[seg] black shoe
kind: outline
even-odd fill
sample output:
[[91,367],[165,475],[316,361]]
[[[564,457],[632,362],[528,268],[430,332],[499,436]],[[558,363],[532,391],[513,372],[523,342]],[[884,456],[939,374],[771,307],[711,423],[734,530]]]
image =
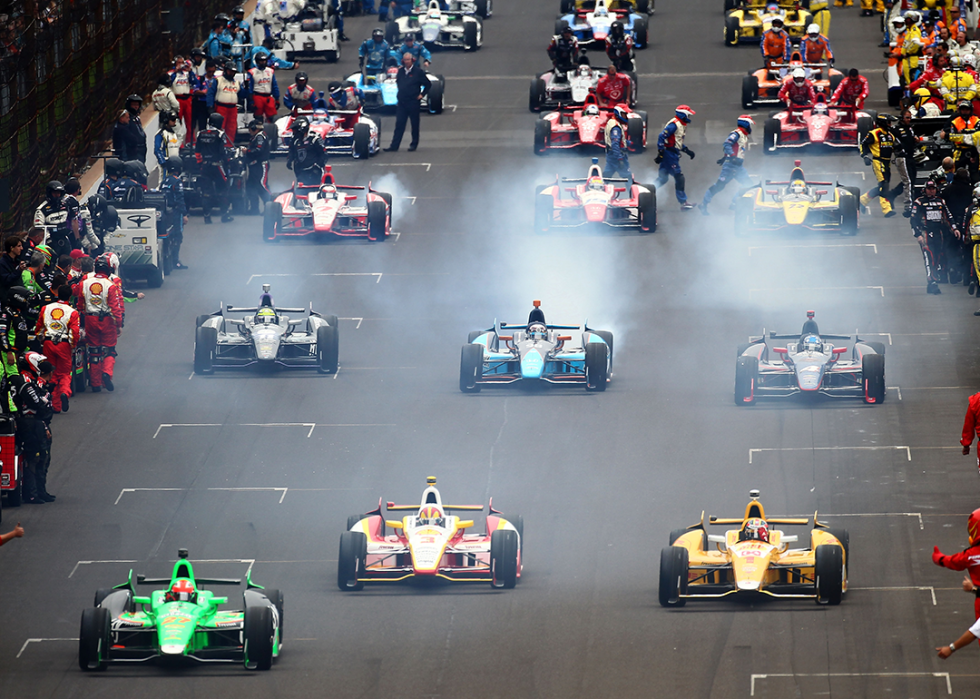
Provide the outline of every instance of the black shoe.
[[399,148],[389,146],[389,147],[382,149],[386,152],[397,152]]
[[892,210],[885,214],[884,213],[884,218],[890,218],[895,216],[896,214],[897,213],[893,210]]
[[350,38],[344,34],[341,34],[339,38],[340,41],[345,42],[349,42]]
[[103,385],[109,392],[114,392],[114,385],[112,381],[112,377],[107,374],[108,373],[103,373],[102,377]]
[[975,281],[970,281],[968,289],[968,294],[972,296],[976,293],[977,289],[977,282]]
[[56,496],[52,495],[48,493],[45,493],[37,497],[45,502],[49,502],[48,503],[56,501]]
[[61,406],[62,412],[69,412],[69,396],[66,394],[62,394],[61,399]]
[[221,221],[222,223],[226,223],[233,222],[234,218],[230,215],[226,214],[221,217]]
[[410,152],[413,152],[417,150],[417,145],[410,145],[407,150]]
[[38,505],[42,504],[46,504],[46,501],[40,497],[36,497],[32,498],[28,498],[23,500],[23,504],[34,504]]
[[101,386],[92,386],[91,389],[93,393],[99,393],[103,390]]
[[930,294],[939,295],[942,293],[937,283],[931,280],[927,286],[927,293]]
[[187,265],[179,261],[174,265],[174,270],[184,270],[188,269]]
[[206,215],[203,217],[204,223],[209,225],[213,223],[212,222],[210,215]]

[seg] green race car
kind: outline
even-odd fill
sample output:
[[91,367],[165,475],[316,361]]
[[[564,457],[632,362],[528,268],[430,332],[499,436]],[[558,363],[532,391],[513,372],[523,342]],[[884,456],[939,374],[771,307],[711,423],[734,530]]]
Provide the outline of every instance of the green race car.
[[239,585],[241,579],[196,578],[186,549],[180,549],[171,577],[152,579],[138,574],[136,584],[168,585],[166,589],[153,591],[149,597],[136,595],[132,570],[126,583],[96,591],[95,607],[83,610],[79,638],[79,665],[83,671],[103,670],[112,662],[139,662],[160,658],[189,658],[201,662],[241,662],[248,670],[269,670],[281,651],[284,621],[284,599],[281,591],[254,585],[247,573],[243,610],[219,610],[219,605],[227,604],[229,598],[216,596],[209,590],[200,589],[200,585]]

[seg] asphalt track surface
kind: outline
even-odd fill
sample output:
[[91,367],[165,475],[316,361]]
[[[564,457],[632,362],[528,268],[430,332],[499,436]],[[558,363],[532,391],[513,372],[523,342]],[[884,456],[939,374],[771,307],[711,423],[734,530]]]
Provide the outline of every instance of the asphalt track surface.
[[[527,94],[529,74],[542,69],[558,3],[498,0],[480,52],[437,54],[434,69],[448,80],[446,113],[424,117],[419,152],[383,153],[366,164],[335,158],[337,179],[385,187],[395,195],[395,239],[380,245],[363,241],[262,243],[259,217],[206,227],[195,217],[185,233],[184,260],[192,267],[129,308],[113,394],[79,396],[53,426],[56,437],[50,487],[58,503],[4,512],[4,531],[20,518],[28,535],[0,551],[0,693],[1,697],[311,697],[914,697],[977,696],[976,646],[940,662],[932,648],[957,638],[972,620],[972,598],[959,590],[960,575],[930,564],[933,543],[952,553],[965,545],[965,514],[978,506],[976,460],[959,456],[957,440],[966,398],[977,386],[975,303],[959,288],[927,297],[920,255],[903,218],[863,217],[855,239],[811,233],[734,238],[726,191],[715,200],[713,217],[678,212],[670,184],[660,194],[660,230],[649,235],[580,230],[539,236],[531,232],[533,188],[556,173],[577,177],[589,161],[581,156],[532,156]],[[166,576],[179,547],[188,547],[200,574],[243,576],[250,564],[256,581],[285,590],[287,631],[283,654],[270,673],[247,673],[239,666],[118,665],[92,676],[77,669],[78,618],[98,587],[123,582],[128,570]],[[749,488],[760,488],[769,514],[813,514],[851,531],[850,591],[841,607],[822,608],[808,601],[696,602],[670,612],[657,603],[659,553],[671,531],[709,514],[741,516]],[[516,589],[386,587],[346,595],[335,588],[337,542],[347,517],[386,500],[415,503],[428,475],[437,475],[446,502],[487,503],[526,517],[525,575]],[[757,48],[723,48],[719,0],[660,0],[651,23],[653,44],[638,55],[642,107],[650,112],[651,138],[680,101],[698,110],[688,141],[698,159],[682,163],[696,199],[714,179],[722,140],[738,115],[739,76],[760,62]],[[774,401],[739,410],[732,399],[735,346],[764,328],[794,333],[812,308],[825,333],[861,332],[887,344],[887,402],[878,408],[844,400]],[[552,322],[589,323],[616,333],[615,375],[608,391],[496,389],[465,396],[457,390],[459,352],[468,332],[499,319],[522,320],[536,297]],[[192,374],[193,318],[225,302],[254,303],[265,281],[281,305],[307,304],[341,317],[341,369],[336,377],[304,372]],[[834,12],[831,34],[840,66],[869,69],[874,107],[883,99],[876,19],[861,19],[856,8]],[[802,154],[805,168],[867,188],[871,176],[855,154]],[[351,42],[339,67],[306,64],[314,86],[356,69],[356,42],[369,34],[373,18],[348,19]],[[784,178],[795,155],[764,156],[756,149],[747,160],[750,172]],[[653,152],[631,159],[639,182],[654,179]],[[280,158],[272,178],[281,189],[290,181]],[[383,118],[385,146],[394,120]]]

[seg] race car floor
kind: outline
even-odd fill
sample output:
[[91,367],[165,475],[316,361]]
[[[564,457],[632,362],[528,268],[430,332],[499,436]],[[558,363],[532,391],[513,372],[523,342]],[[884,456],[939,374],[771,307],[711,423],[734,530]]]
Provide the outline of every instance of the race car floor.
[[[735,239],[727,206],[734,187],[716,197],[711,218],[678,211],[672,183],[660,191],[660,229],[651,235],[582,229],[537,236],[531,229],[534,186],[555,177],[584,175],[588,155],[532,155],[533,116],[525,107],[530,73],[543,70],[558,2],[498,1],[478,53],[437,53],[432,71],[447,76],[446,113],[423,117],[419,151],[381,154],[367,163],[333,158],[339,182],[373,185],[394,195],[394,237],[387,242],[294,240],[265,245],[258,217],[205,227],[197,214],[185,232],[184,261],[190,266],[128,308],[113,392],[74,397],[69,414],[56,417],[50,487],[58,503],[3,511],[2,532],[21,520],[28,534],[0,549],[0,697],[102,697],[122,691],[142,697],[663,697],[969,697],[980,691],[976,645],[940,662],[932,649],[956,639],[972,622],[973,598],[959,590],[961,575],[931,565],[932,545],[951,553],[965,546],[965,515],[979,505],[976,459],[959,455],[958,437],[966,400],[978,382],[976,300],[957,287],[927,296],[921,258],[904,218],[862,217],[858,236],[761,234]],[[271,673],[248,673],[238,665],[118,665],[86,675],[77,666],[78,619],[98,588],[123,582],[129,570],[166,576],[180,547],[187,547],[200,575],[252,577],[285,592],[285,644]],[[813,515],[850,532],[849,592],[840,607],[821,608],[809,600],[697,601],[666,611],[657,602],[659,554],[671,531],[709,515],[741,516],[751,488],[759,488],[768,514]],[[447,503],[484,504],[525,516],[524,575],[514,591],[483,586],[383,587],[348,595],[336,589],[336,547],[347,516],[372,509],[382,499],[413,504],[433,474]],[[682,163],[696,201],[717,175],[721,143],[739,114],[740,77],[760,62],[756,47],[724,48],[720,0],[660,0],[651,22],[652,46],[638,54],[642,108],[650,112],[650,144],[678,102],[698,111],[687,140],[698,156]],[[877,407],[846,399],[772,400],[738,409],[732,397],[735,347],[765,329],[795,334],[811,308],[824,333],[859,333],[887,345],[887,402]],[[492,388],[470,396],[458,392],[458,357],[468,332],[499,320],[522,322],[536,298],[551,322],[588,324],[615,332],[615,375],[606,393],[588,394],[581,388]],[[262,283],[271,283],[276,302],[340,315],[340,373],[228,371],[201,377],[191,372],[194,318],[225,303],[255,304]],[[873,107],[884,108],[877,19],[861,19],[856,8],[835,10],[831,33],[840,68],[859,67],[871,80]],[[746,162],[752,174],[783,179],[798,156],[807,172],[868,189],[872,176],[853,152],[764,154],[753,149]],[[315,88],[356,70],[356,46],[377,22],[352,17],[341,65],[305,64]],[[655,148],[631,159],[638,182],[656,175]],[[283,190],[291,177],[280,158],[273,163],[273,186]],[[388,145],[394,118],[382,117],[383,145]],[[756,110],[758,138],[767,110]]]

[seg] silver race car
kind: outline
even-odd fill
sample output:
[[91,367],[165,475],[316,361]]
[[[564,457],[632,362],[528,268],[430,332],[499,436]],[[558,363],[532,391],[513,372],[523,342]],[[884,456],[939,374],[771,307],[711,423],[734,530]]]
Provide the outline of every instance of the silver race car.
[[[588,391],[604,391],[612,372],[613,336],[611,332],[594,330],[584,324],[580,326],[547,324],[539,301],[535,300],[527,324],[509,324],[496,321],[491,329],[470,332],[468,343],[462,347],[460,370],[460,390],[467,393],[478,392],[483,384],[508,384],[526,380],[533,382],[541,381],[553,384],[584,384]],[[567,331],[574,334],[561,335],[558,331]]]
[[413,35],[416,41],[423,43],[429,48],[463,48],[467,50],[477,50],[482,44],[482,20],[476,15],[442,11],[438,0],[431,0],[424,11],[411,13],[396,20],[387,22],[385,30],[385,40],[392,46],[399,46],[408,35]]
[[[737,406],[752,405],[759,396],[787,397],[799,393],[813,395],[818,393],[835,397],[858,397],[870,404],[881,404],[885,398],[885,346],[881,343],[864,341],[856,335],[821,335],[812,311],[808,311],[800,335],[780,335],[771,332],[760,337],[750,338],[750,342],[737,348],[734,399]],[[839,347],[827,340],[843,341]]]
[[[332,315],[324,316],[308,308],[284,308],[275,306],[270,293],[270,285],[264,283],[259,305],[255,307],[234,307],[223,303],[216,313],[198,316],[194,352],[194,369],[196,374],[212,374],[215,367],[246,367],[255,364],[268,367],[278,365],[286,367],[316,367],[320,373],[336,373],[338,366],[339,342],[338,318]],[[297,317],[289,317],[287,313],[301,314]],[[243,314],[239,319],[230,314]]]

